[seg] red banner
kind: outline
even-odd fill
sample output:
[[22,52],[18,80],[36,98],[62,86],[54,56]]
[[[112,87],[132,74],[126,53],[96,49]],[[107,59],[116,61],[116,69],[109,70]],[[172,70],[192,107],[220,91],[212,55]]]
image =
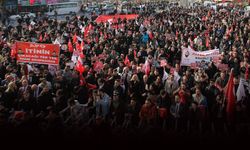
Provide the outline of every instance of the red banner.
[[46,64],[53,65],[58,65],[59,63],[59,56],[60,50],[59,45],[55,44],[43,44],[39,43],[21,42],[16,42],[17,61],[19,62],[28,63]]
[[118,17],[119,18],[122,20],[124,19],[131,20],[135,19],[139,16],[136,14],[130,14],[128,15],[102,15],[98,16],[96,20],[94,20],[98,23],[110,21],[111,22],[117,22]]

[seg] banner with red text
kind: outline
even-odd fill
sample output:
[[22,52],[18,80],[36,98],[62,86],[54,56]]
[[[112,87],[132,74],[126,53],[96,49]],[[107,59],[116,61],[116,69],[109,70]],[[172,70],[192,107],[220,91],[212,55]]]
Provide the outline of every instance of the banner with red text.
[[43,44],[39,43],[23,42],[16,42],[16,47],[17,57],[16,57],[18,62],[27,63],[47,64],[52,65],[58,65],[59,63],[59,57],[60,49],[58,44]]
[[124,19],[131,20],[135,19],[139,16],[136,14],[129,14],[127,15],[102,15],[98,16],[96,20],[94,20],[98,23],[104,22],[104,23],[108,21],[109,22],[114,23],[112,22],[117,22],[117,21],[119,17],[122,21]]
[[182,48],[182,55],[181,62],[181,66],[190,66],[192,68],[197,68],[195,67],[202,68],[207,67],[210,62],[218,63],[220,55],[219,50],[220,49],[216,49],[204,51],[194,51],[193,49],[189,48]]

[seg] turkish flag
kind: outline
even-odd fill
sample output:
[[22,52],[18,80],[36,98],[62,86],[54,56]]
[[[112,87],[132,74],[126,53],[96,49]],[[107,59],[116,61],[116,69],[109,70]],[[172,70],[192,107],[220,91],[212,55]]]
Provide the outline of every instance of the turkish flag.
[[124,62],[125,65],[130,66],[130,59],[129,61],[128,56],[126,56]]
[[34,5],[35,1],[36,0],[30,0],[30,4],[31,6]]
[[73,39],[73,43],[76,44],[77,42],[77,36],[78,35],[74,34]]
[[147,59],[144,65],[145,74],[148,75],[150,74],[151,69],[150,64],[148,60]]
[[176,30],[175,39],[178,40],[178,38],[179,32],[177,31]]
[[88,37],[89,32],[90,28],[91,27],[87,26],[85,28],[84,34],[84,38]]
[[82,48],[81,43],[80,45],[77,41],[76,46],[76,50],[81,51],[82,51]]
[[85,70],[84,66],[82,65],[82,61],[80,57],[78,57],[78,60],[76,65],[75,68],[81,75]]
[[15,58],[17,53],[16,50],[16,43],[12,46],[11,51],[11,58],[14,59]]
[[235,101],[234,88],[234,84],[233,77],[234,79],[233,72],[233,71],[231,70],[230,76],[227,84],[225,90],[225,97],[227,101],[227,105],[226,110],[229,121],[230,120],[232,119],[235,107]]
[[73,46],[71,42],[71,40],[69,40],[68,43],[68,50],[69,52],[73,52]]
[[39,42],[42,42],[43,41],[43,37],[41,33],[39,37]]
[[47,33],[46,32],[43,38],[43,40],[45,40],[49,37]]
[[100,72],[103,68],[104,66],[102,62],[99,61],[95,62],[95,63],[93,67],[96,72]]
[[208,48],[210,44],[210,40],[208,36],[206,38],[206,47]]
[[136,50],[132,51],[134,52],[134,57],[138,57],[137,56]]

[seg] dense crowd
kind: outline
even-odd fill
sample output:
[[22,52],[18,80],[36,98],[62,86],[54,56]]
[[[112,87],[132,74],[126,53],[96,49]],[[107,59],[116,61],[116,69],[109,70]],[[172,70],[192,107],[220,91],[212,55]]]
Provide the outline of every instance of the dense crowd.
[[[3,23],[0,28],[1,33],[0,46],[0,128],[35,128],[42,131],[83,130],[88,131],[104,124],[112,129],[120,129],[124,131],[136,129],[143,130],[154,128],[161,128],[168,131],[195,132],[215,131],[216,134],[243,130],[249,133],[250,114],[249,87],[249,57],[250,41],[249,36],[250,24],[249,17],[242,12],[240,7],[230,8],[220,8],[216,11],[203,7],[197,7],[193,9],[174,6],[170,8],[167,4],[161,4],[149,3],[136,20],[119,19],[111,23],[107,22],[97,24],[94,20],[81,16],[66,17],[66,21],[59,21],[41,17],[31,20],[31,18],[19,19],[16,27]],[[60,44],[60,64],[56,66],[36,64],[29,64],[17,63],[12,50],[15,41],[25,41],[43,43],[55,43]],[[225,69],[218,68],[212,61],[205,68],[193,68],[180,65],[182,47],[189,46],[198,51],[203,51],[218,48],[221,54],[220,62],[229,66]],[[232,120],[228,120],[226,110],[227,101],[224,92],[229,79],[230,70],[233,70],[235,91],[236,93],[240,80],[245,80],[245,97],[237,101]],[[80,68],[76,69],[74,59],[76,52],[81,53],[79,56],[83,64]],[[156,4],[166,9],[161,12],[155,12]],[[162,64],[162,60],[167,60]]]

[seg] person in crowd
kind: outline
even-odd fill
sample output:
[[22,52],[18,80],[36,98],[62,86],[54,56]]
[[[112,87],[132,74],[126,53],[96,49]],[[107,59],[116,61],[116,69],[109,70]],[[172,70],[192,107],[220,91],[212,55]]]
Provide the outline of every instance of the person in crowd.
[[[88,18],[85,14],[78,14],[61,20],[39,15],[33,18],[19,18],[16,27],[6,21],[0,25],[0,106],[4,112],[4,124],[18,123],[24,120],[36,120],[38,128],[53,130],[56,126],[84,128],[91,128],[98,124],[111,126],[115,129],[121,127],[128,130],[133,130],[139,126],[142,130],[148,127],[158,127],[162,125],[167,128],[173,128],[177,131],[185,131],[194,132],[201,127],[210,126],[215,132],[226,131],[226,127],[229,123],[226,117],[228,102],[226,92],[229,88],[229,76],[234,75],[233,86],[235,102],[233,123],[237,125],[244,123],[249,123],[250,106],[249,97],[250,87],[249,82],[250,52],[249,27],[249,16],[242,13],[243,7],[236,4],[224,8],[218,6],[216,11],[210,7],[198,6],[194,9],[175,5],[165,2],[147,2],[140,11],[135,10],[131,11],[138,14],[137,18],[113,19],[100,22],[92,17]],[[58,65],[28,62],[24,63],[20,62],[19,55],[25,56],[24,51],[20,55],[18,42],[30,42],[37,43],[41,46],[45,44],[58,44],[60,49],[57,57],[59,61]],[[192,51],[182,54],[182,48],[192,49],[195,53],[210,50],[219,50],[215,57],[196,55],[197,62],[190,64],[185,64],[183,57],[191,59]],[[154,11],[156,7],[162,8],[164,11]],[[162,124],[166,119],[167,125]],[[134,6],[140,5],[134,2]],[[229,72],[233,68],[233,74]]]

